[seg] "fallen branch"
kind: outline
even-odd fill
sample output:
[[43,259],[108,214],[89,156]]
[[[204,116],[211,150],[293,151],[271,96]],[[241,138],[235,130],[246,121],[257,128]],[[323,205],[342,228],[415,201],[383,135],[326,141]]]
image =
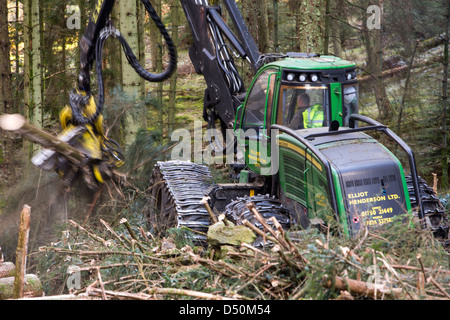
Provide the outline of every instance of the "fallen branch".
[[327,288],[334,288],[340,290],[348,291],[352,294],[363,295],[372,298],[379,298],[388,297],[397,299],[402,297],[402,289],[398,288],[389,288],[385,286],[382,286],[370,284],[370,285],[366,282],[361,281],[348,278],[343,278],[338,276],[331,278],[325,276],[322,281],[322,285]]
[[146,291],[149,293],[133,293],[113,291],[107,290],[103,290],[96,288],[90,288],[89,292],[85,293],[88,295],[92,295],[96,296],[104,294],[110,298],[122,300],[147,300],[156,299],[154,295],[168,295],[187,296],[201,299],[214,300],[233,300],[232,298],[224,297],[219,295],[190,290],[185,289],[169,288],[148,288]]
[[69,223],[80,230],[86,233],[90,237],[95,240],[101,243],[105,246],[108,247],[109,245],[108,241],[105,240],[99,236],[87,230],[76,222],[72,220],[69,220]]

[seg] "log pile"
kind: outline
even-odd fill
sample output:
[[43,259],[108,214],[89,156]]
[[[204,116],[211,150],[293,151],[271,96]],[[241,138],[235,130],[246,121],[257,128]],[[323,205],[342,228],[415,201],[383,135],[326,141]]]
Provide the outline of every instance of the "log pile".
[[[0,260],[0,300],[12,299],[15,298],[15,293],[16,265],[11,262],[5,262],[2,260]],[[32,274],[25,274],[23,278],[23,293],[21,298],[32,297],[39,297],[43,295],[43,288],[42,284],[40,280],[36,275]]]

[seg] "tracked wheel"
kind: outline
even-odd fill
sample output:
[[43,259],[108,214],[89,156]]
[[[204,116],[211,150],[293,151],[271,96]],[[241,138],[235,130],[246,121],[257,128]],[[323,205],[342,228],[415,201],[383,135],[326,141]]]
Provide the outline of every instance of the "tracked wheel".
[[[238,225],[242,224],[245,219],[257,227],[261,230],[264,229],[263,225],[256,219],[254,215],[247,207],[248,204],[253,203],[260,214],[266,221],[269,226],[273,227],[273,224],[270,218],[275,217],[279,223],[280,223],[284,230],[288,230],[291,226],[291,220],[289,210],[277,199],[268,195],[259,195],[255,196],[247,196],[240,198],[238,198],[226,206],[225,211],[225,215],[229,220]],[[261,246],[263,245],[263,239],[259,236],[255,241],[254,245]]]
[[151,187],[150,192],[150,200],[148,222],[152,233],[164,235],[168,228],[169,229],[177,226],[177,213],[172,195],[171,194],[167,185],[167,181],[163,177],[160,171],[155,168],[150,183]]
[[[422,202],[426,225],[433,233],[436,238],[446,246],[450,246],[449,230],[450,228],[448,217],[443,206],[438,197],[431,187],[427,184],[425,180],[419,177],[419,191]],[[411,177],[407,175],[406,180],[410,197],[411,205],[416,215],[417,213],[417,205],[418,207],[416,196],[414,192],[413,182]]]
[[171,228],[188,228],[193,232],[194,240],[197,244],[202,244],[206,242],[206,235],[211,221],[205,206],[199,202],[211,191],[214,186],[209,169],[205,166],[183,161],[168,161],[166,162],[158,162],[154,167],[150,184],[150,198],[148,220],[150,231],[156,234],[160,234],[164,235],[167,230]]

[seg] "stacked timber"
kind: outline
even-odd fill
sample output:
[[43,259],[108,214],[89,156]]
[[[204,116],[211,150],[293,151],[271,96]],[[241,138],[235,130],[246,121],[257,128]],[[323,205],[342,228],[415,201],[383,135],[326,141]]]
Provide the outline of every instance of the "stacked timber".
[[20,223],[18,243],[16,253],[16,264],[9,262],[4,262],[3,256],[0,250],[0,300],[11,299],[15,299],[27,297],[43,296],[43,287],[38,277],[33,274],[25,274],[26,266],[29,230],[30,224],[30,213],[31,209],[28,205],[24,205],[22,212],[20,214]]
[[[12,299],[15,298],[14,293],[14,287],[16,268],[13,262],[0,262],[0,300]],[[39,279],[36,275],[32,274],[25,274],[23,282],[23,297],[39,297],[43,295],[43,288],[41,283]]]

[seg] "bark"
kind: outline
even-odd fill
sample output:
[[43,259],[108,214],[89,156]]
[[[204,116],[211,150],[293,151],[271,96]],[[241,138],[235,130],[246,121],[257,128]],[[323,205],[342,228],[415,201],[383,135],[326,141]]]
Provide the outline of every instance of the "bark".
[[[177,81],[177,74],[176,69],[170,79],[169,99],[168,114],[168,136],[171,136],[175,126],[176,97]],[[179,39],[178,31],[179,23],[179,10],[180,6],[178,0],[173,0],[171,5],[172,21],[172,38],[176,47],[178,47]]]
[[[23,4],[24,16],[23,24],[24,50],[24,101],[25,113],[32,123],[38,127],[42,127],[42,76],[41,53],[41,30],[39,0],[24,0]],[[38,146],[32,145],[25,143],[24,147],[29,158],[40,149]]]
[[338,290],[348,290],[351,294],[362,295],[372,298],[382,298],[386,297],[395,298],[400,298],[402,293],[402,289],[396,288],[392,289],[382,286],[375,288],[375,286],[369,286],[367,282],[360,281],[352,279],[336,276],[333,280],[325,276],[322,282],[322,285],[327,288],[334,288]]
[[[362,34],[362,38],[367,54],[367,64],[369,73],[374,77],[375,81],[372,82],[372,91],[374,92],[379,114],[379,118],[382,123],[386,122],[392,109],[392,107],[388,98],[383,77],[382,62],[383,53],[382,38],[382,28],[369,30],[366,23],[363,23]],[[380,0],[375,3],[381,7],[383,0]],[[363,7],[368,8],[370,1],[367,1]],[[365,17],[366,11],[363,12],[363,17]],[[367,21],[364,18],[363,21]]]
[[[158,29],[155,24],[151,21],[150,20],[149,27],[149,38],[150,46],[149,44],[151,65],[150,68],[153,73],[157,70],[158,49],[158,39],[159,33]],[[157,8],[157,4],[159,0],[151,0],[151,2],[155,9]]]
[[[8,18],[7,14],[8,10],[7,5],[7,0],[0,0],[0,57],[2,57],[0,60],[0,112],[11,113],[13,108],[13,98],[11,82],[10,51],[10,42],[8,30]],[[8,134],[4,132],[0,132],[1,142],[2,140],[0,158],[3,156],[7,166],[7,170],[10,174],[10,179],[9,183],[14,183],[15,179],[15,153],[13,141],[9,139]]]
[[330,0],[325,0],[326,11],[325,14],[325,20],[324,39],[324,46],[323,53],[326,55],[330,54],[329,53],[330,32],[330,19],[331,21],[330,14]]
[[257,41],[260,52],[264,53],[268,51],[268,17],[267,4],[267,0],[259,0],[254,3],[256,7],[257,25],[257,31],[258,29],[257,36],[258,34]]
[[[43,288],[42,284],[40,280],[36,275],[32,274],[28,274],[24,276],[24,287],[23,289],[24,293],[23,297],[39,297],[43,295]],[[0,278],[0,300],[10,299],[14,298],[14,277],[9,277],[5,278]]]
[[15,273],[15,265],[11,262],[3,262],[5,263],[0,263],[0,278],[11,277],[13,277]]
[[279,39],[278,34],[279,30],[278,21],[278,6],[279,8],[278,0],[272,0],[273,12],[272,26],[273,30],[273,42],[274,52],[278,52],[279,50]]
[[[164,128],[164,119],[163,96],[163,82],[157,83],[156,96],[158,108],[158,117],[159,129],[163,134]],[[157,47],[156,62],[156,72],[158,73],[162,72],[163,68],[163,61],[162,63],[163,55],[163,42],[161,33],[156,28],[156,35],[157,33],[156,40]],[[162,0],[155,0],[155,9],[160,17],[162,13]]]
[[[118,5],[119,13],[120,32],[126,39],[129,45],[136,56],[136,57],[140,57],[139,44],[138,23],[137,17],[138,13],[136,1],[119,1]],[[133,101],[137,101],[139,99],[141,91],[141,84],[143,80],[139,76],[128,62],[124,54],[122,53],[121,65],[122,83],[123,92]],[[129,114],[128,119],[128,124],[125,139],[128,145],[132,142],[136,133],[144,124],[144,118],[140,121],[134,120]]]
[[19,230],[18,243],[16,253],[16,267],[14,285],[14,290],[13,295],[15,299],[23,297],[24,293],[24,285],[28,248],[28,242],[30,226],[30,215],[31,213],[29,205],[24,205],[23,209],[20,215],[20,226]]
[[[136,0],[136,5],[138,9],[138,19],[137,23],[138,29],[139,53],[139,63],[145,68],[146,64],[145,37],[146,34],[145,29],[145,23],[146,11],[142,1]],[[146,81],[140,80],[140,91],[139,95],[144,98],[146,94]]]
[[300,6],[300,23],[298,31],[300,50],[302,52],[322,54],[324,53],[325,35],[325,15],[326,5],[325,0],[302,0]]
[[[241,10],[243,18],[253,39],[258,43],[258,22],[257,7],[254,1],[246,0],[245,1],[241,1],[242,8]],[[262,52],[260,47],[259,50]]]
[[445,17],[446,17],[446,33],[444,45],[443,62],[443,70],[442,103],[442,131],[443,135],[442,140],[441,159],[442,173],[441,182],[441,186],[445,191],[448,187],[448,169],[449,163],[448,156],[449,156],[448,147],[447,117],[448,91],[447,93],[448,83],[448,68],[449,46],[450,15],[450,1],[447,0],[447,9]]
[[7,0],[1,0],[0,3],[0,55],[2,58],[0,61],[0,112],[5,112],[9,113],[11,111],[13,103],[11,83],[10,53],[10,42],[8,30],[8,23],[7,14],[8,10],[7,5]]
[[55,151],[61,154],[74,164],[81,164],[84,160],[85,156],[78,150],[68,144],[61,141],[58,137],[51,135],[46,132],[27,122],[25,118],[18,114],[11,115],[0,115],[0,128],[7,131],[11,131],[23,136],[25,138],[44,147]]

